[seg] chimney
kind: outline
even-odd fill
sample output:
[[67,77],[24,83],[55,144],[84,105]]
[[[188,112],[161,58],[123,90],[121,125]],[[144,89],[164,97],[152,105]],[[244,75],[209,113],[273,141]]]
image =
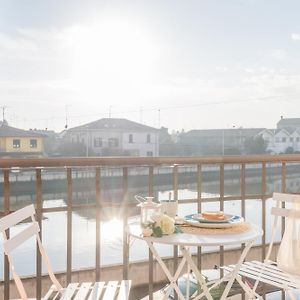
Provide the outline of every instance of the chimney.
[[281,116],[281,121],[283,118],[283,116]]

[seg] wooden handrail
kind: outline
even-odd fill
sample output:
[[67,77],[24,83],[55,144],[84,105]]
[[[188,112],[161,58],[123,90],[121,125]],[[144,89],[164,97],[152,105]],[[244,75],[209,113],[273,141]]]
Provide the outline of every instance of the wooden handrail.
[[61,167],[104,166],[144,166],[167,165],[183,165],[206,164],[231,164],[244,163],[253,164],[257,163],[296,162],[300,162],[300,154],[282,154],[280,155],[249,155],[227,156],[211,156],[189,157],[69,157],[55,158],[51,157],[47,158],[24,158],[20,159],[12,158],[4,158],[0,159],[0,168],[35,167]]

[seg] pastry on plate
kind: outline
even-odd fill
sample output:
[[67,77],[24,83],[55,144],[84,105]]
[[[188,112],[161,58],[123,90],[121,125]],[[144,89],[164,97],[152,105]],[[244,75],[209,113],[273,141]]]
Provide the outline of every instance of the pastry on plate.
[[204,219],[211,220],[223,220],[225,219],[225,215],[223,211],[204,211],[206,212],[202,212],[202,216]]

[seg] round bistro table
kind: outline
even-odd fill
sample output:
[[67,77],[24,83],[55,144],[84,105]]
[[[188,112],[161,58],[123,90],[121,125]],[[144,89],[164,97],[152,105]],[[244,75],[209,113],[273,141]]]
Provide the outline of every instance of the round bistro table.
[[[168,279],[170,284],[163,298],[167,300],[173,287],[176,292],[179,299],[184,300],[189,299],[189,295],[184,296],[177,285],[177,281],[185,264],[187,264],[189,270],[193,271],[202,288],[203,292],[196,296],[193,300],[201,299],[204,295],[208,300],[213,300],[210,290],[218,285],[222,282],[227,281],[227,283],[223,293],[220,299],[222,300],[226,299],[234,281],[237,280],[248,296],[257,296],[241,279],[238,273],[245,258],[250,249],[257,239],[263,235],[263,230],[258,226],[249,223],[249,230],[239,233],[212,233],[206,234],[180,233],[169,235],[165,235],[162,237],[143,237],[139,223],[128,224],[128,231],[129,237],[145,241],[153,255],[161,267]],[[245,245],[233,270],[227,273],[215,283],[209,287],[194,262],[189,247],[212,246],[220,246],[239,245],[244,243]],[[163,244],[167,245],[178,246],[182,254],[182,259],[174,275],[172,275],[156,249],[156,244]]]

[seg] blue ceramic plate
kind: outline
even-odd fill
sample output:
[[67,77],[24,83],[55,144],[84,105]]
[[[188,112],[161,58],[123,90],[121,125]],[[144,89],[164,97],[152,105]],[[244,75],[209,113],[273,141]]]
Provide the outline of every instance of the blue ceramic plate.
[[185,216],[186,221],[187,220],[192,220],[197,221],[201,223],[218,224],[225,224],[239,222],[241,218],[240,216],[236,215],[225,214],[225,219],[223,220],[210,220],[203,218],[201,214],[193,214]]
[[244,220],[241,216],[235,215],[231,215],[231,217],[229,220],[225,221],[224,220],[215,222],[211,220],[205,220],[203,223],[202,219],[195,219],[195,216],[199,216],[199,214],[191,214],[193,215],[189,215],[185,216],[186,223],[192,226],[208,228],[224,228],[236,226],[243,222],[244,222]]

